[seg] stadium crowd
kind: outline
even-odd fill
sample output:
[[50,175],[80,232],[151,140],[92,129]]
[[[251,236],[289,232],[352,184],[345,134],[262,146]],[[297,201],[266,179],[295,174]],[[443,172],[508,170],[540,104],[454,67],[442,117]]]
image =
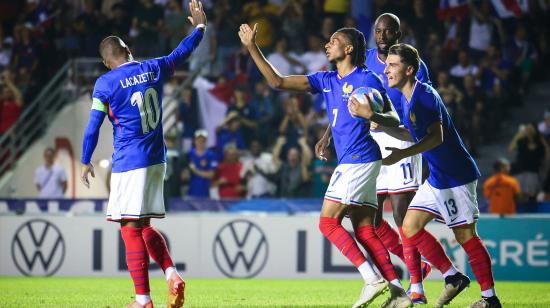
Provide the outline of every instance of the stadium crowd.
[[[245,197],[322,197],[336,163],[334,155],[326,162],[315,158],[311,150],[328,124],[322,97],[274,92],[267,86],[236,35],[240,23],[259,24],[257,43],[270,62],[283,74],[304,74],[332,68],[326,59],[324,46],[334,31],[342,27],[356,27],[364,32],[369,48],[375,48],[371,27],[375,17],[384,12],[393,12],[401,19],[402,41],[416,46],[429,69],[432,82],[441,95],[470,152],[477,156],[479,146],[490,142],[518,106],[529,106],[524,98],[532,81],[547,78],[550,56],[548,11],[550,6],[547,1],[531,1],[529,7],[507,16],[494,7],[499,1],[465,1],[462,6],[448,8],[438,1],[365,0],[217,0],[205,0],[204,6],[210,22],[203,40],[185,68],[215,84],[210,92],[227,106],[225,119],[216,125],[215,136],[209,135],[199,117],[200,103],[196,87],[178,87],[184,77],[175,77],[167,86],[165,96],[177,89],[179,126],[167,132],[168,166],[166,193],[169,197],[183,196],[232,198]],[[120,36],[138,58],[167,55],[191,29],[187,19],[187,1],[165,0],[28,0],[1,4],[0,51],[0,70],[3,70],[0,112],[1,134],[5,132],[33,95],[62,62],[71,57],[98,57],[98,44],[107,34]],[[511,174],[517,176],[522,191],[530,198],[550,199],[549,151],[550,114],[549,110],[542,122],[525,125],[511,141],[510,150],[517,153],[517,159],[512,165]]]

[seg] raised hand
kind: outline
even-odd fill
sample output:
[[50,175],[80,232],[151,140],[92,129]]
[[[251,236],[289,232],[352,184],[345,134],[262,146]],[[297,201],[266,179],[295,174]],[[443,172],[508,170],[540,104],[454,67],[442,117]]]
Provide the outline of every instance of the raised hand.
[[188,17],[188,19],[194,27],[195,26],[202,24],[206,25],[207,23],[206,15],[205,15],[201,1],[197,0],[191,0],[189,3],[189,10],[191,14],[192,15]]
[[255,24],[253,29],[251,29],[249,25],[245,24],[241,24],[240,29],[238,33],[241,41],[244,46],[248,47],[254,44],[255,44],[257,29],[258,24]]

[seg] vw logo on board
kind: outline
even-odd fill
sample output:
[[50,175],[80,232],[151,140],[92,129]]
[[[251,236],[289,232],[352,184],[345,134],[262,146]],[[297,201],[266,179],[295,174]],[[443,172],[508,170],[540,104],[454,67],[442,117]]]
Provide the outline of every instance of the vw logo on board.
[[51,276],[59,269],[63,262],[65,254],[65,242],[59,229],[51,223],[42,219],[34,219],[26,222],[18,228],[12,240],[11,251],[13,261],[19,271],[26,276]]
[[265,235],[259,226],[250,221],[241,219],[231,221],[223,226],[218,232],[214,240],[213,249],[213,254],[215,262],[219,270],[226,276],[232,278],[252,278],[261,272],[267,262],[269,249],[267,240]]

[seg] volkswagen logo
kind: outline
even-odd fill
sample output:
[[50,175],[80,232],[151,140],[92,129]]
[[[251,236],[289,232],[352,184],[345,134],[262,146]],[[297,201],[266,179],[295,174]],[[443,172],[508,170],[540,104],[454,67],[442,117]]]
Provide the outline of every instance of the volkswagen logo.
[[65,254],[65,244],[61,232],[56,226],[45,220],[39,219],[33,219],[25,223],[18,228],[13,238],[11,247],[12,259],[19,271],[26,276],[51,276],[59,269],[63,262]]
[[213,248],[213,254],[216,265],[225,276],[232,278],[251,278],[257,275],[264,267],[268,258],[268,244],[264,232],[255,224],[246,220],[238,219],[240,220],[234,220],[224,225],[218,232],[215,238]]

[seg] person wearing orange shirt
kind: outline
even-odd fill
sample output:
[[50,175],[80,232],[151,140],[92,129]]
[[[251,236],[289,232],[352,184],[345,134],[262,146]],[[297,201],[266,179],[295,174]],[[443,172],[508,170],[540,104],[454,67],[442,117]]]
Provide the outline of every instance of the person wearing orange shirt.
[[516,214],[516,203],[521,193],[519,182],[513,177],[509,175],[510,167],[510,163],[505,159],[500,159],[494,163],[494,168],[495,174],[488,178],[483,185],[483,192],[489,203],[489,212],[495,214]]

